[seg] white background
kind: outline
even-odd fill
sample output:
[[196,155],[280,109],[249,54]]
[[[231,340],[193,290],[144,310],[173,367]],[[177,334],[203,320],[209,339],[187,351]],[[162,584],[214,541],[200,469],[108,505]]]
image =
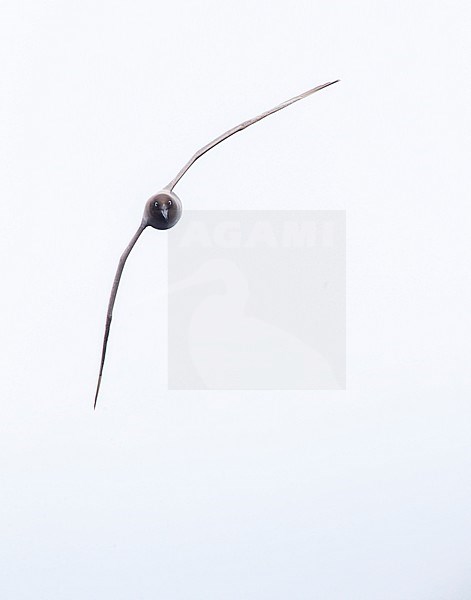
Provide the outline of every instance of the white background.
[[[12,1],[2,2],[1,17],[1,366],[1,597],[9,600],[182,599],[462,600],[470,598],[471,478],[469,203],[470,10],[465,2],[290,2]],[[107,300],[118,257],[140,221],[146,199],[168,182],[197,148],[226,129],[305,89],[337,77],[343,81],[237,135],[200,160],[176,188],[186,208],[347,209],[347,392],[166,392],[166,306],[152,300],[166,282],[166,242],[164,233],[147,230],[128,263],[118,299],[99,409],[91,410]]]

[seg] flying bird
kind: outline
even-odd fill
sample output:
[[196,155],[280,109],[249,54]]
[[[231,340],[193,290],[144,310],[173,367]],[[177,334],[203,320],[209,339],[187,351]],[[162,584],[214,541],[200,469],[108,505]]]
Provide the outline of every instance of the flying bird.
[[178,196],[174,193],[173,189],[183,176],[195,162],[207,152],[226,139],[274,113],[298,101],[339,81],[335,80],[315,87],[299,95],[287,100],[255,117],[243,122],[222,134],[198,150],[167,185],[147,201],[141,223],[120,258],[114,279],[109,300],[107,312],[99,373],[94,402],[94,408],[96,408],[102,377],[114,306],[121,277],[127,258],[143,231],[149,226],[162,231],[171,228],[179,221],[182,211],[182,204]]

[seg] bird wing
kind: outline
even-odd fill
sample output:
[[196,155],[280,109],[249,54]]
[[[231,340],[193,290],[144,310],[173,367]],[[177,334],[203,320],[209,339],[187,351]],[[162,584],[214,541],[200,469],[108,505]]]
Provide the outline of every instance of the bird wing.
[[226,139],[238,132],[243,130],[266,117],[312,94],[338,82],[340,80],[336,80],[315,87],[301,94],[283,102],[275,107],[264,112],[259,115],[240,124],[225,132],[198,150],[183,167],[171,182],[164,188],[171,191],[178,182],[193,164],[202,156],[211,149]]
[[101,362],[94,402],[94,408],[96,408],[97,401],[100,388],[106,353],[108,340],[112,318],[113,309],[122,273],[127,259],[136,242],[146,227],[145,221],[143,221],[131,240],[120,258],[114,280],[109,300],[105,328],[102,350]]

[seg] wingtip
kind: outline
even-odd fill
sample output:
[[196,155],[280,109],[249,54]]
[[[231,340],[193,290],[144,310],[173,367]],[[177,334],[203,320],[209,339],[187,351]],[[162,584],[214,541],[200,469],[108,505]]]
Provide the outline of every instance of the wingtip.
[[94,410],[96,410],[97,401],[99,393],[101,381],[101,375],[100,373],[98,380],[95,396],[94,403]]
[[323,84],[317,86],[309,91],[309,93],[313,93],[314,92],[319,91],[334,84],[339,82],[341,80],[339,79],[331,81],[330,81]]

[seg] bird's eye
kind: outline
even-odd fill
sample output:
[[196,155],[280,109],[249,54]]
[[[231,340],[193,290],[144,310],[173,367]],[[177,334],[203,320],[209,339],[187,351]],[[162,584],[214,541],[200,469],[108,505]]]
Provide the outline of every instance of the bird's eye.
[[159,203],[158,202],[154,202],[154,205],[157,209],[159,207]]

